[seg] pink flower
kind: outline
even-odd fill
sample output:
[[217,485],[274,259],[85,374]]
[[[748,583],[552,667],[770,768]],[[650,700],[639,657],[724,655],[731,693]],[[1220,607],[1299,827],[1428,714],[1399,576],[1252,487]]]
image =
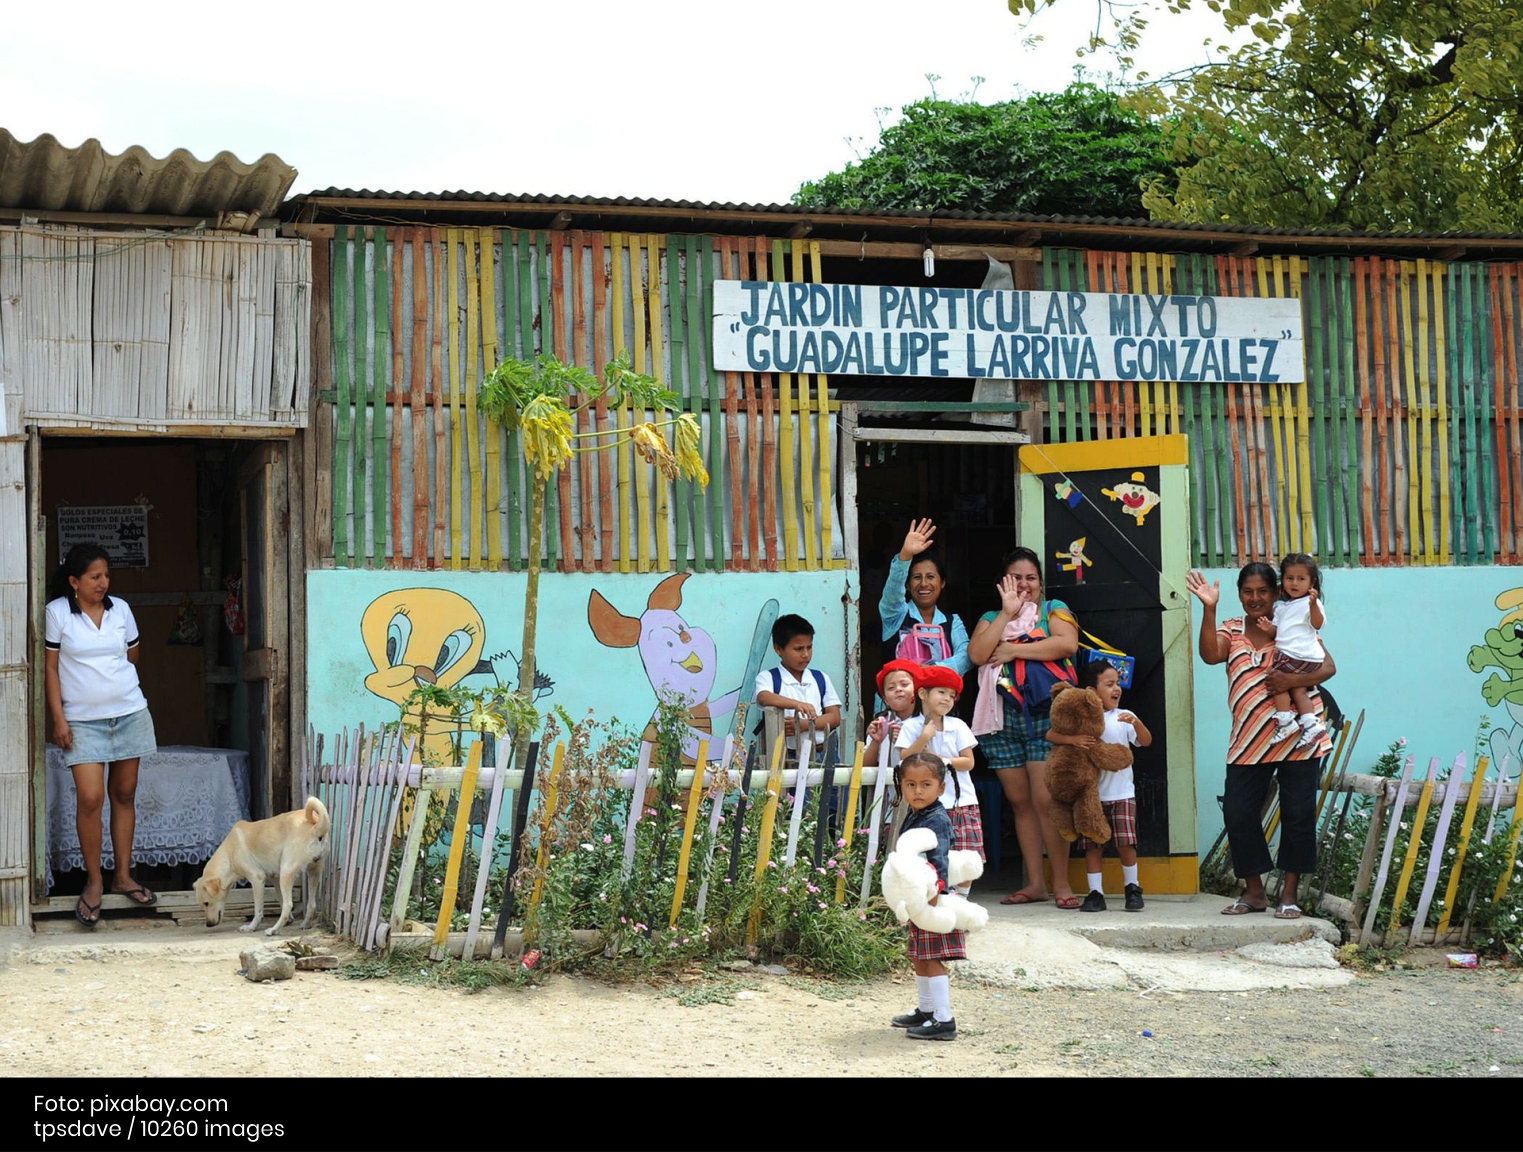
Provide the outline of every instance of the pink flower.
[[1398,745],[1403,747],[1407,745],[1407,740],[1404,736],[1398,739]]
[[827,905],[822,901],[818,903],[818,907],[822,910],[826,909]]
[[845,838],[842,838],[837,840],[836,844],[838,848],[843,848],[847,847]]
[[859,920],[865,922],[867,918],[865,912],[859,914]]
[[611,834],[605,834],[602,839],[603,844],[611,844],[612,840]]
[[788,888],[785,886],[779,886],[778,891],[785,894],[788,892]]

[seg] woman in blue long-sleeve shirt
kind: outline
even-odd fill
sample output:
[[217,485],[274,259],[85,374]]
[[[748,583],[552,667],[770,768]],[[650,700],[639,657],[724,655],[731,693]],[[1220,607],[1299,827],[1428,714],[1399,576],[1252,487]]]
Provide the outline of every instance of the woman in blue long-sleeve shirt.
[[901,637],[917,623],[939,626],[948,654],[931,659],[929,663],[947,666],[965,676],[973,669],[967,653],[969,638],[965,625],[959,617],[942,612],[936,605],[947,582],[940,561],[929,551],[936,526],[927,518],[912,523],[899,552],[892,560],[879,605],[886,657],[893,653]]

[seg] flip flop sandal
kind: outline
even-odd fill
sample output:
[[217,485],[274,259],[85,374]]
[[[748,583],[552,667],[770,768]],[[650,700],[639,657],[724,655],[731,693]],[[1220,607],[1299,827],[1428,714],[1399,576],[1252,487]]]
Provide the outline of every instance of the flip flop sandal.
[[[75,916],[79,923],[89,930],[93,930],[98,926],[101,908],[99,904],[89,904],[81,895],[76,903]],[[87,917],[86,913],[93,914]]]
[[1013,905],[1017,906],[1045,902],[1050,898],[1045,896],[1032,896],[1024,892],[1018,891],[1008,895],[999,902],[1003,905]]
[[1255,907],[1243,900],[1239,899],[1228,905],[1221,910],[1221,915],[1234,916],[1257,913],[1264,913],[1268,911],[1267,905],[1262,907]]
[[1295,904],[1281,904],[1274,913],[1274,918],[1285,920],[1293,920],[1302,918],[1303,914],[1302,910]]
[[1076,910],[1081,908],[1083,901],[1080,897],[1075,895],[1067,897],[1059,897],[1055,898],[1055,902],[1058,908],[1066,910]]
[[158,895],[140,885],[139,886],[116,893],[127,897],[140,906],[145,907],[155,906],[158,902]]

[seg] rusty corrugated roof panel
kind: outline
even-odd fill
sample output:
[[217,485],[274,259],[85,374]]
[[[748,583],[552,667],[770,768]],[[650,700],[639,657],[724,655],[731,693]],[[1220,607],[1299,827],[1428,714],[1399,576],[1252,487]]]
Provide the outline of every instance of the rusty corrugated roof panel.
[[120,154],[107,153],[99,141],[93,138],[72,149],[46,133],[29,142],[18,141],[8,130],[0,128],[0,207],[43,211],[213,218],[225,212],[243,212],[272,216],[287,195],[298,172],[271,153],[248,165],[224,150],[205,162],[181,148],[161,159],[134,145]]
[[1438,241],[1493,240],[1518,241],[1521,234],[1471,231],[1373,233],[1329,228],[1287,228],[1228,223],[1189,223],[1135,218],[1064,215],[1009,214],[952,210],[924,212],[876,208],[805,207],[789,204],[760,204],[618,197],[566,196],[469,191],[413,192],[330,188],[297,195],[288,204],[293,209],[308,201],[383,200],[517,206],[662,209],[677,212],[747,213],[759,216],[902,218],[906,223],[973,221],[1042,227],[1085,226],[1220,234],[1235,233],[1248,237],[1362,238]]

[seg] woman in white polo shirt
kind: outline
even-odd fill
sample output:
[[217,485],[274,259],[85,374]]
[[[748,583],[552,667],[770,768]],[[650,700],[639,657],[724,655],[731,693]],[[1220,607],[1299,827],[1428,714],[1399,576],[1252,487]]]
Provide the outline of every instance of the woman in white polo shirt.
[[101,868],[103,802],[109,787],[114,868],[113,890],[146,907],[157,903],[156,895],[131,877],[135,815],[135,796],[140,758],[156,750],[154,728],[136,672],[140,641],[134,615],[123,601],[109,596],[109,561],[106,552],[96,545],[80,544],[72,547],[55,579],[56,597],[45,606],[46,697],[54,738],[73,774],[76,788],[78,836],[87,871],[87,882],[76,906],[76,919],[90,930],[98,924],[104,883]]

